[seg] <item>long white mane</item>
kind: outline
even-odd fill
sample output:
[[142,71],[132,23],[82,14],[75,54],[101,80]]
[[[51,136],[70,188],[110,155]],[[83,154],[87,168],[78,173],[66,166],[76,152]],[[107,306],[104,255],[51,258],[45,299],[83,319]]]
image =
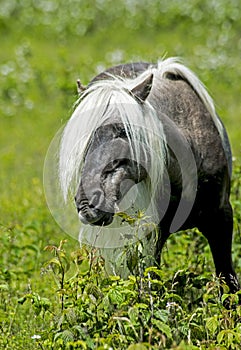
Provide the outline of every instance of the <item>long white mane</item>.
[[155,79],[161,79],[166,77],[166,75],[171,73],[183,77],[193,88],[199,96],[210,113],[219,132],[222,138],[222,126],[216,114],[213,102],[211,98],[203,85],[193,72],[183,65],[175,58],[170,58],[159,62],[156,68],[150,67],[136,78],[132,79],[123,78],[111,75],[109,79],[97,81],[89,86],[80,97],[76,104],[77,106],[66,126],[63,132],[60,148],[59,161],[59,174],[60,186],[62,190],[65,201],[67,201],[69,191],[75,192],[79,183],[81,165],[83,164],[84,153],[91,137],[97,128],[105,123],[111,122],[113,116],[116,116],[123,124],[129,135],[132,147],[133,156],[138,161],[141,156],[142,151],[140,145],[146,144],[146,152],[150,152],[153,158],[150,164],[151,167],[149,173],[152,186],[154,189],[161,180],[165,165],[166,146],[165,137],[163,126],[154,109],[147,99],[144,103],[139,103],[130,93],[131,89],[140,84],[148,75],[153,74],[153,84],[155,84]]

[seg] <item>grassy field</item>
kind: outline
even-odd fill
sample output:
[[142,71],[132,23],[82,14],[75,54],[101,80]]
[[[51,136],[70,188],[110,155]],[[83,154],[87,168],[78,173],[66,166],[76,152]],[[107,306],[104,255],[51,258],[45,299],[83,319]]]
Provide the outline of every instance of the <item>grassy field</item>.
[[241,146],[241,121],[240,117],[241,73],[240,57],[241,47],[241,13],[239,0],[188,0],[184,1],[166,0],[147,2],[143,0],[122,1],[116,2],[108,0],[39,0],[0,0],[0,19],[1,46],[0,55],[0,237],[0,349],[127,349],[131,350],[154,349],[240,349],[241,337],[241,310],[239,306],[230,311],[224,309],[218,297],[218,283],[213,275],[214,269],[209,249],[204,238],[197,232],[184,232],[171,237],[163,253],[163,266],[156,273],[161,279],[152,279],[153,293],[149,289],[150,282],[147,275],[140,280],[132,277],[126,282],[116,277],[103,278],[102,273],[102,262],[91,255],[84,249],[79,250],[78,243],[59,228],[49,212],[46,204],[42,182],[43,166],[48,147],[55,134],[69,117],[76,97],[75,81],[78,77],[85,84],[103,68],[122,62],[141,60],[156,61],[164,56],[179,56],[203,81],[216,102],[217,110],[228,130],[235,160],[232,199],[235,215],[233,254],[236,268],[241,280],[241,201],[240,196],[241,174],[240,156]]

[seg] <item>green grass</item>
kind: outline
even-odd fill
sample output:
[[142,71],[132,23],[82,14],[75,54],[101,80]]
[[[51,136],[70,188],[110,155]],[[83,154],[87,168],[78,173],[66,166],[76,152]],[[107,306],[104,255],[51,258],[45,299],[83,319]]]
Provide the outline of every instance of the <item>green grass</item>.
[[[241,205],[240,198],[240,155],[241,145],[240,117],[241,71],[240,60],[241,38],[241,16],[239,0],[201,1],[177,1],[171,0],[153,1],[147,6],[145,1],[101,1],[53,0],[49,1],[13,0],[2,0],[0,10],[1,49],[0,56],[0,180],[1,191],[0,212],[0,348],[12,349],[128,349],[239,349],[240,339],[240,307],[228,312],[223,308],[218,298],[217,283],[213,275],[214,269],[209,249],[204,238],[198,233],[188,232],[172,235],[163,253],[163,265],[159,273],[162,282],[151,281],[155,290],[150,294],[147,275],[141,282],[131,277],[128,281],[101,277],[101,261],[93,263],[85,251],[81,250],[80,261],[73,252],[78,249],[78,243],[62,232],[49,213],[45,200],[42,181],[44,159],[51,140],[70,115],[73,103],[76,97],[75,81],[78,77],[85,84],[102,68],[125,61],[147,60],[154,61],[164,56],[181,56],[184,61],[204,82],[215,100],[218,111],[227,128],[235,157],[232,201],[235,213],[234,240],[234,259],[237,272],[241,277],[240,242]],[[60,241],[67,238],[69,242],[64,245],[62,255],[56,257],[56,250],[43,250],[47,246],[58,246]],[[62,258],[64,263],[63,270],[59,264]]]

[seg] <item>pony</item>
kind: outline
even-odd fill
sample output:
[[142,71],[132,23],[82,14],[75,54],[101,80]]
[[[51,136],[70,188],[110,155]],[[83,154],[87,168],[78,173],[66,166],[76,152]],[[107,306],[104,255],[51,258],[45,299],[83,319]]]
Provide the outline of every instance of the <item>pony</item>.
[[155,262],[159,265],[162,248],[171,233],[196,227],[206,238],[210,247],[217,275],[225,281],[231,293],[237,292],[240,287],[233,265],[231,251],[232,245],[233,215],[230,200],[230,182],[232,170],[232,157],[228,136],[223,124],[215,111],[214,102],[198,77],[177,58],[167,58],[155,64],[146,62],[128,63],[112,67],[99,74],[91,80],[86,88],[78,81],[79,96],[73,113],[62,132],[59,154],[59,182],[65,201],[74,200],[80,221],[87,232],[95,232],[94,245],[97,241],[100,232],[104,232],[103,237],[110,243],[115,240],[118,225],[122,233],[118,236],[120,241],[128,239],[130,231],[125,231],[120,221],[109,230],[104,231],[113,224],[124,201],[124,208],[134,212],[139,209],[147,211],[149,233],[152,221],[156,223],[157,235],[153,240],[146,239],[147,235],[146,230],[140,239],[145,239],[145,245],[150,245],[149,253],[153,256]]

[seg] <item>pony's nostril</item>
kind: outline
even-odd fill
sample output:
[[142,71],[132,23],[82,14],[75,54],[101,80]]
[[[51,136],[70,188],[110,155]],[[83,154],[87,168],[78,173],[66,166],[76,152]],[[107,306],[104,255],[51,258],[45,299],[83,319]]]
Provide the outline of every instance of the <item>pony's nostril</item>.
[[88,200],[84,199],[86,200],[81,200],[81,201],[80,203],[76,197],[75,198],[75,203],[78,214],[80,211],[85,211],[85,210],[88,205]]

